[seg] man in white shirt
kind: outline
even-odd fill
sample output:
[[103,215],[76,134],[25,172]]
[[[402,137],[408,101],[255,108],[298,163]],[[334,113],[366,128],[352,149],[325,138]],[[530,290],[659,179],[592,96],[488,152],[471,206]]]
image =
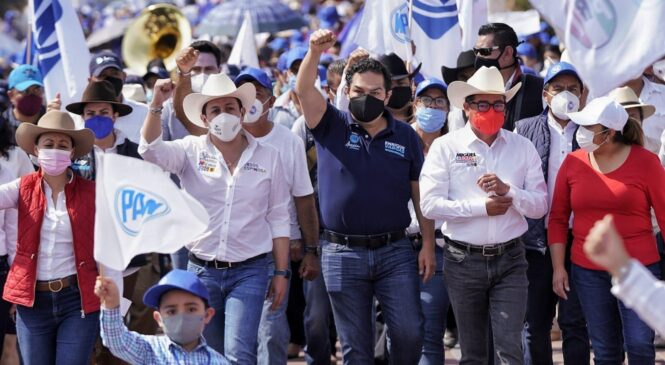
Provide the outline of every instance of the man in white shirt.
[[[299,272],[304,279],[313,280],[319,273],[319,264],[317,255],[319,230],[318,225],[318,217],[312,187],[307,168],[304,147],[299,138],[283,125],[274,123],[267,118],[275,99],[272,93],[272,84],[267,74],[260,69],[248,67],[237,76],[234,82],[238,87],[249,82],[256,87],[256,100],[245,116],[242,127],[259,142],[273,147],[278,150],[284,168],[286,181],[292,198],[289,204],[291,226],[290,241],[291,261],[301,261]],[[258,343],[258,364],[277,365],[287,363],[287,347],[290,337],[286,311],[288,301],[284,300],[277,310],[271,312],[272,299],[266,299],[259,328]]]
[[235,363],[246,364],[256,363],[256,343],[260,317],[269,282],[269,252],[273,254],[275,265],[269,293],[273,301],[272,311],[276,309],[284,299],[290,272],[288,268],[288,238],[290,234],[290,222],[288,208],[290,197],[278,151],[268,145],[259,144],[251,135],[242,132],[241,122],[255,101],[255,87],[249,83],[237,88],[225,74],[210,75],[200,93],[188,94],[184,100],[184,110],[189,120],[204,128],[209,128],[209,133],[202,136],[191,136],[172,142],[162,141],[160,115],[162,103],[170,96],[173,86],[170,80],[158,80],[150,111],[143,128],[139,152],[145,160],[155,163],[171,173],[178,175],[183,189],[200,201],[210,215],[209,230],[186,245],[190,251],[188,270],[196,272],[206,285],[211,297],[209,305],[219,313],[205,328],[204,335],[209,345]]
[[467,82],[455,81],[448,87],[448,96],[451,104],[465,110],[470,119],[467,125],[436,140],[431,147],[420,175],[421,207],[424,216],[429,219],[444,221],[441,229],[446,238],[444,271],[449,294],[457,322],[463,363],[486,363],[488,359],[487,343],[488,319],[491,321],[495,351],[502,361],[511,364],[523,364],[521,333],[526,310],[527,288],[525,249],[519,238],[527,229],[526,217],[535,219],[543,217],[547,211],[547,192],[539,156],[532,143],[528,139],[502,129],[507,102],[514,96],[520,87],[519,83],[506,91],[501,74],[495,67],[481,67]]
[[[525,365],[552,363],[552,348],[550,334],[558,302],[558,322],[562,332],[564,363],[589,364],[590,360],[589,338],[584,317],[575,288],[571,284],[567,299],[561,299],[549,288],[553,278],[553,269],[547,243],[547,216],[543,219],[527,219],[530,228],[521,238],[525,245],[528,268],[527,275],[529,282],[527,313],[523,335],[525,348]],[[532,141],[540,156],[543,172],[548,188],[548,201],[551,205],[557,173],[567,154],[579,148],[575,136],[578,126],[570,120],[566,113],[578,111],[583,91],[583,84],[574,66],[566,62],[560,62],[548,68],[544,82],[543,97],[547,103],[547,107],[541,115],[521,120],[516,123],[516,132]],[[565,263],[570,267],[570,257]]]
[[[146,104],[136,102],[132,100],[123,98],[122,89],[127,76],[122,68],[122,64],[118,56],[108,50],[104,50],[92,56],[89,66],[90,77],[87,81],[98,81],[105,80],[111,83],[115,91],[116,101],[129,105],[132,109],[131,113],[118,118],[115,123],[115,127],[123,132],[128,139],[134,143],[138,143],[140,139],[140,130],[148,112],[148,108]],[[82,120],[76,122],[82,124]],[[81,128],[81,125],[76,126]]]
[[658,84],[651,81],[646,76],[642,76],[629,82],[624,85],[631,88],[639,97],[641,103],[655,106],[655,113],[642,121],[642,128],[644,132],[645,139],[645,143],[644,147],[654,153],[658,154],[661,150],[661,137],[665,131],[665,85]]

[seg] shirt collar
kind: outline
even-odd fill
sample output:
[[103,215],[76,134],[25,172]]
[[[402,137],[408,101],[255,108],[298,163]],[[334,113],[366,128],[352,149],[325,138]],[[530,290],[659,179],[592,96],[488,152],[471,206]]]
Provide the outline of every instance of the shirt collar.
[[[397,122],[393,117],[391,113],[386,109],[382,115],[386,120],[387,124],[386,128],[378,133],[375,137],[381,136],[385,134],[391,134],[395,132],[396,123],[403,123],[401,122]],[[358,128],[364,129],[361,123],[359,123],[354,120],[350,111],[346,111],[347,118],[346,122],[349,127],[353,129]]]
[[[117,147],[125,142],[126,136],[121,130],[115,128],[114,127],[113,132],[115,134],[115,138],[114,145],[109,148],[105,150],[107,151],[117,149]],[[94,144],[94,148],[98,150],[101,150],[101,148]]]
[[192,353],[195,352],[202,350],[206,350],[207,352],[207,342],[206,342],[204,337],[202,336],[199,337],[199,344],[191,351],[186,351],[183,347],[176,343],[171,340],[168,336],[163,336],[165,337],[167,342],[168,342],[168,347],[171,349],[178,349],[179,351]]
[[643,83],[643,87],[639,96],[639,99],[643,102],[645,101],[644,100],[649,98],[649,97],[652,93],[656,93],[658,94],[662,92],[662,90],[657,89],[651,81],[647,78],[643,76],[642,77]]
[[513,85],[515,85],[521,76],[521,69],[519,65],[520,64],[517,64],[514,71],[508,80],[505,85],[505,89],[506,91],[510,89]]
[[[486,144],[481,140],[480,140],[472,130],[470,121],[466,123],[466,124],[463,130],[461,137],[462,142],[467,146],[471,146],[475,142]],[[496,139],[492,145],[496,144],[497,142],[501,140],[505,141],[506,137],[506,133],[513,133],[505,130],[502,127],[499,131]]]
[[[257,141],[251,134],[247,132],[243,129],[238,133],[242,133],[246,138],[248,142],[248,146],[241,154],[249,153],[253,153],[259,143]],[[205,137],[205,144],[208,151],[211,151],[216,155],[221,153],[215,146],[212,142],[210,134],[206,134]]]

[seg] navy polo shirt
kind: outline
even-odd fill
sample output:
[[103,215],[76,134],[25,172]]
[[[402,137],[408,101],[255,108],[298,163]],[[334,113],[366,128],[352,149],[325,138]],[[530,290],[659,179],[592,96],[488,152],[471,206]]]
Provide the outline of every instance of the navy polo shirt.
[[380,132],[373,138],[357,123],[353,121],[350,113],[344,113],[329,104],[318,126],[311,131],[316,143],[317,152],[319,201],[323,228],[344,234],[357,235],[368,235],[404,230],[410,223],[411,219],[408,208],[408,203],[412,196],[411,181],[418,181],[424,158],[422,145],[419,138],[411,126],[393,119],[390,113],[386,111],[383,116],[387,119],[387,128]]

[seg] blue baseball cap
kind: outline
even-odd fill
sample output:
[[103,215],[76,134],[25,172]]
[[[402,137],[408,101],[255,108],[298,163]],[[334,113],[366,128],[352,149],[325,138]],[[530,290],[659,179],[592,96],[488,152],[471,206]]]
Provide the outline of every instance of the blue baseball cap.
[[276,68],[281,72],[283,72],[287,70],[287,64],[288,52],[283,52],[279,57],[276,64]]
[[417,88],[415,93],[416,97],[418,96],[427,89],[432,88],[436,88],[440,90],[445,94],[447,89],[447,88],[444,82],[438,79],[434,78],[429,78],[431,79],[426,79],[418,84]]
[[328,86],[327,81],[327,71],[326,67],[322,65],[318,65],[318,75],[320,80],[320,84],[322,87],[326,87]]
[[17,67],[9,74],[8,81],[8,89],[15,89],[22,92],[34,85],[39,85],[37,86],[43,87],[43,78],[40,70],[36,67],[28,64],[24,64]]
[[304,47],[297,47],[288,51],[288,52],[286,65],[289,70],[295,62],[303,60],[305,56],[307,53],[308,49]]
[[147,290],[143,298],[144,303],[150,307],[159,308],[161,297],[167,292],[173,290],[180,290],[185,291],[201,298],[207,304],[209,303],[210,299],[208,291],[204,284],[195,273],[183,270],[174,269],[162,278],[158,283]]
[[340,18],[340,17],[335,6],[326,6],[319,9],[317,13],[317,17],[320,21],[320,29],[330,29],[334,27],[334,26]]
[[516,49],[517,50],[517,54],[521,56],[526,56],[530,58],[537,58],[537,54],[535,49],[532,44],[531,44],[527,42],[525,43],[519,44]]
[[575,68],[572,64],[565,62],[560,62],[551,66],[547,71],[546,75],[544,79],[544,85],[548,84],[552,79],[560,75],[568,74],[573,76],[577,78],[582,86],[584,84],[577,72]]
[[256,81],[262,86],[271,91],[272,91],[272,83],[268,75],[262,70],[257,68],[251,67],[247,67],[239,73],[239,75],[235,78],[234,82],[236,86],[240,86],[241,83],[245,82],[249,82]]
[[278,37],[279,38],[276,38],[267,45],[274,51],[279,51],[287,48],[289,44],[289,42],[287,39]]

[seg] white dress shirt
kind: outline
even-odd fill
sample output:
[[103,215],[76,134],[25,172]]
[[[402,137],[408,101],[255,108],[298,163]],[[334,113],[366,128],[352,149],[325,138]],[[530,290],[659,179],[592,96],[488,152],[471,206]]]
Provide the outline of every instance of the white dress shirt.
[[[524,217],[535,219],[543,217],[547,212],[547,188],[543,177],[541,160],[531,141],[517,134],[502,129],[491,146],[478,139],[468,124],[464,128],[447,134],[435,140],[428,153],[420,177],[421,208],[424,216],[430,219],[443,220],[442,232],[451,239],[479,245],[502,243],[521,236],[527,229],[528,225]],[[507,195],[513,198],[512,205],[504,215],[488,216],[486,208],[486,200],[490,194],[484,192],[477,184],[477,180],[485,173],[494,173],[505,183],[511,186]]]
[[[552,116],[549,112],[547,119],[548,126],[550,133],[550,147],[548,165],[548,176],[547,180],[548,194],[548,206],[551,208],[556,179],[560,167],[568,153],[572,152],[573,145],[573,141],[577,125],[571,121],[568,122],[564,129]],[[545,219],[545,227],[547,227],[549,219],[549,211]]]
[[[26,175],[35,171],[34,166],[25,152],[16,146],[8,150],[8,156],[5,158],[0,158],[0,185],[12,181],[17,178]],[[0,238],[0,255],[9,254],[10,264],[15,256],[17,239],[18,215],[17,209],[11,208],[0,211],[3,221],[0,227],[2,230],[2,238]]]
[[644,85],[639,96],[640,101],[645,104],[654,105],[656,110],[654,114],[648,118],[644,119],[642,123],[642,127],[645,135],[645,148],[659,155],[661,147],[661,137],[665,129],[665,86],[651,82],[646,77],[642,77]]
[[[309,175],[304,147],[302,141],[287,128],[279,124],[274,124],[272,129],[266,136],[255,138],[260,144],[268,145],[276,149],[279,153],[287,185],[291,196],[294,197],[303,197],[313,194],[313,189]],[[290,240],[296,240],[302,237],[296,211],[294,199],[290,198],[288,209],[290,217]]]
[[170,142],[158,138],[149,145],[142,137],[139,146],[139,152],[146,161],[153,162],[169,172],[178,175],[182,187],[202,204],[210,215],[208,230],[187,245],[190,251],[201,259],[237,262],[271,251],[273,246],[272,238],[289,237],[290,229],[290,219],[288,211],[290,197],[278,151],[272,147],[260,144],[246,132],[248,145],[242,153],[236,168],[231,174],[220,151],[213,145],[208,135],[200,136],[189,136],[182,139]]
[[[44,181],[43,188],[47,205],[44,211],[44,216],[41,228],[39,248],[37,259],[37,280],[42,281],[58,279],[76,274],[76,264],[74,252],[71,222],[67,211],[65,193],[59,193],[54,203],[52,196],[52,191],[49,185]],[[19,196],[20,178],[0,186],[0,209],[17,208]]]

